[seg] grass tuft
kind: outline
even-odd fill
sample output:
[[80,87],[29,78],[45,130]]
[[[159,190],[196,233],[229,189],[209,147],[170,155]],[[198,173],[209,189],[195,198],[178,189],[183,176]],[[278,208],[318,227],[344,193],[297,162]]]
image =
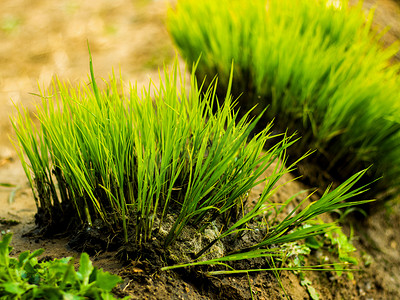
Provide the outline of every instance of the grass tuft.
[[[195,234],[208,235],[208,243],[201,246],[193,256],[197,260],[191,264],[218,264],[257,257],[273,257],[286,255],[276,245],[304,239],[336,228],[336,224],[303,225],[321,214],[368,201],[346,201],[366,189],[353,187],[366,170],[358,172],[333,191],[327,190],[321,199],[301,208],[308,200],[308,195],[280,223],[276,220],[299,195],[294,195],[282,203],[271,203],[271,197],[282,185],[280,178],[295,168],[297,161],[287,165],[287,149],[298,140],[286,134],[272,135],[270,123],[257,135],[250,135],[263,115],[250,119],[250,111],[240,118],[234,110],[235,102],[231,99],[232,73],[228,83],[228,91],[221,107],[216,96],[216,78],[208,88],[198,86],[195,75],[191,75],[189,90],[176,62],[170,69],[166,68],[160,73],[160,84],[151,83],[139,92],[136,86],[130,85],[128,92],[124,91],[124,84],[112,75],[102,91],[96,84],[92,62],[90,58],[90,84],[74,87],[55,78],[51,91],[40,91],[40,101],[34,118],[23,108],[17,107],[17,112],[12,119],[17,138],[15,142],[25,171],[31,185],[38,210],[51,227],[60,223],[59,216],[64,214],[75,227],[88,230],[100,224],[121,237],[124,242],[140,245],[162,238],[164,247],[171,247],[187,236],[187,228],[194,228]],[[208,259],[203,255],[213,251],[212,247],[222,241],[235,245],[228,251],[221,249],[219,258]],[[264,183],[264,189],[254,205],[247,204],[247,199],[250,189]],[[242,237],[257,231],[261,234],[256,242],[242,246],[236,244]],[[253,230],[256,223],[259,229]],[[268,150],[264,149],[268,141]]]
[[[248,140],[249,135],[259,119],[249,120],[248,114],[238,121],[230,95],[226,96],[225,103],[215,115],[210,107],[216,100],[214,83],[201,96],[194,76],[191,77],[191,89],[188,95],[176,63],[170,73],[166,70],[160,75],[160,86],[153,85],[139,93],[136,87],[131,86],[126,97],[123,85],[112,76],[104,91],[100,92],[96,83],[91,62],[91,86],[83,85],[74,88],[56,78],[53,82],[53,89],[46,94],[41,92],[41,103],[37,105],[36,117],[39,122],[38,127],[25,109],[19,107],[12,122],[18,137],[16,142],[25,171],[30,181],[38,209],[46,213],[50,222],[57,222],[53,215],[53,208],[63,210],[67,204],[73,206],[76,216],[82,223],[92,227],[94,220],[100,219],[113,231],[122,230],[125,242],[128,242],[128,226],[134,230],[133,239],[139,243],[149,240],[154,230],[161,226],[167,214],[175,214],[176,218],[164,242],[168,246],[177,238],[188,223],[198,227],[205,226],[221,215],[228,219],[242,204],[248,191],[260,181],[259,176],[275,161],[284,159],[285,149],[295,142],[294,138],[286,136],[267,152],[262,154],[263,147],[268,139],[272,138],[269,124],[264,131]],[[279,168],[271,177],[271,186],[284,172]]]

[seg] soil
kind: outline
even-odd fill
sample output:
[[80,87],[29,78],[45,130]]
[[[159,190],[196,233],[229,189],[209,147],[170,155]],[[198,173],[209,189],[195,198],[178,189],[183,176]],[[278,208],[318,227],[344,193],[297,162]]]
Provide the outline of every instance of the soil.
[[[2,0],[0,6],[0,102],[2,106],[0,113],[0,183],[7,183],[13,186],[0,186],[0,232],[13,232],[13,256],[23,251],[44,248],[46,258],[57,258],[67,256],[79,257],[79,252],[71,248],[70,239],[61,235],[45,238],[31,233],[35,228],[34,218],[36,207],[26,178],[16,153],[9,139],[14,135],[8,118],[13,112],[13,103],[22,104],[33,112],[35,97],[29,94],[38,92],[37,83],[48,88],[54,75],[74,83],[87,80],[88,68],[87,42],[89,42],[94,62],[95,73],[98,78],[107,78],[112,68],[120,68],[125,81],[138,82],[138,86],[148,83],[148,77],[158,79],[158,67],[170,63],[176,54],[165,27],[166,5],[165,1],[133,0],[98,0],[84,1],[72,0],[52,1]],[[253,273],[248,275],[209,277],[194,269],[162,272],[146,259],[127,260],[117,259],[118,249],[101,250],[90,247],[92,240],[82,243],[81,251],[89,251],[96,266],[120,275],[124,281],[116,290],[121,296],[128,295],[133,299],[251,299],[250,289],[255,299],[280,299],[285,297],[285,291],[289,299],[311,299],[306,287],[302,286],[298,275],[291,272],[281,272],[279,276],[283,289],[274,274],[267,272]],[[306,276],[320,295],[320,299],[400,299],[400,208],[398,201],[394,200],[374,210],[366,217],[356,214],[349,215],[343,227],[346,234],[353,233],[353,243],[356,247],[360,271],[354,272],[354,278],[350,279],[345,275],[339,277],[333,272],[307,272]],[[378,29],[388,25],[393,28],[384,36],[387,45],[400,38],[400,2],[387,0],[364,1],[365,9],[377,4],[375,23]],[[297,192],[308,188],[301,183],[292,181],[281,188],[275,196],[275,201],[283,201]],[[320,249],[311,253],[309,263],[318,263],[327,253]],[[256,197],[262,187],[257,187],[251,193],[250,200]],[[289,181],[294,177],[287,175],[284,180]],[[151,255],[151,249],[147,249],[147,255]]]

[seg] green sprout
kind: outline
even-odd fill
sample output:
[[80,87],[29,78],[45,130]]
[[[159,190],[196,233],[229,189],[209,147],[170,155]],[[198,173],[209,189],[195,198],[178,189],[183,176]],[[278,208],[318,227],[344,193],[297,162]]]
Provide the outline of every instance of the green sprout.
[[310,158],[323,165],[340,180],[347,178],[356,171],[371,166],[367,176],[375,179],[384,176],[371,191],[376,195],[383,191],[397,194],[400,176],[400,122],[398,111],[400,100],[400,88],[399,65],[390,60],[398,50],[398,42],[383,50],[379,39],[383,33],[375,33],[372,27],[373,10],[366,19],[360,3],[352,8],[347,1],[306,0],[302,1],[285,0],[227,1],[207,1],[179,0],[169,12],[168,21],[169,30],[183,57],[192,62],[202,57],[196,71],[200,78],[218,76],[222,90],[229,83],[231,62],[235,62],[233,95],[243,94],[239,99],[239,106],[245,110],[259,104],[253,112],[256,116],[264,107],[269,107],[266,113],[267,120],[274,118],[279,127],[299,132],[302,138],[296,148],[303,152],[312,147],[319,151]]

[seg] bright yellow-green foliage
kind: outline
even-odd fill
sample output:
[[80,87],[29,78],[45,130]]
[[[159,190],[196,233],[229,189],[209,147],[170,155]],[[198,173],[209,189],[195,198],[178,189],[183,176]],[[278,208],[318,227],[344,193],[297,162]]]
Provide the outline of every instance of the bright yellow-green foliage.
[[169,11],[168,26],[172,36],[184,57],[191,62],[202,56],[196,72],[201,79],[206,75],[210,78],[217,74],[222,85],[228,82],[230,67],[234,61],[234,92],[243,94],[239,100],[240,106],[248,108],[259,102],[262,108],[270,105],[267,111],[269,118],[276,118],[280,127],[301,131],[303,147],[317,148],[321,156],[330,163],[329,168],[337,167],[344,176],[373,163],[371,174],[377,177],[384,176],[380,183],[387,188],[397,186],[400,178],[400,118],[399,114],[400,90],[399,65],[391,64],[390,59],[399,49],[399,43],[383,50],[379,42],[379,37],[371,28],[373,13],[366,16],[359,5],[351,8],[346,1],[331,1],[329,5],[326,1],[308,0],[299,1],[295,0],[213,1],[178,0],[176,6]]
[[[261,133],[251,139],[247,139],[258,120],[249,121],[246,116],[240,120],[234,112],[228,91],[225,105],[214,115],[211,109],[215,101],[215,86],[211,85],[202,96],[193,75],[190,92],[186,90],[176,64],[174,68],[160,76],[160,84],[148,88],[139,93],[136,87],[131,87],[127,93],[113,76],[104,92],[98,89],[92,72],[92,88],[84,85],[75,88],[59,81],[55,81],[53,90],[42,94],[42,100],[35,113],[41,125],[37,129],[27,111],[19,110],[13,121],[18,139],[21,160],[34,192],[37,205],[48,217],[50,223],[60,221],[55,219],[53,209],[64,210],[66,205],[73,206],[76,217],[90,227],[97,218],[114,231],[122,231],[126,242],[131,238],[139,244],[149,239],[153,231],[161,227],[167,214],[174,215],[174,223],[165,239],[165,245],[172,244],[187,223],[198,226],[207,226],[220,215],[227,217],[240,206],[247,192],[260,181],[259,177],[275,160],[285,160],[285,149],[294,142],[286,137],[261,155],[266,141],[270,139],[269,126]],[[269,177],[265,192],[266,198],[278,179],[286,172],[281,165],[274,169]]]
[[[281,203],[273,203],[270,198],[281,185],[278,181],[295,167],[295,163],[285,168],[287,148],[296,141],[284,134],[273,142],[269,125],[257,135],[250,136],[260,118],[249,120],[247,115],[239,119],[233,108],[229,83],[223,107],[218,106],[215,81],[202,95],[193,74],[191,78],[190,90],[186,90],[176,63],[171,71],[165,69],[159,85],[143,90],[140,95],[134,86],[126,94],[122,85],[113,76],[103,91],[98,88],[91,65],[91,84],[74,87],[55,80],[53,90],[41,95],[41,102],[37,107],[38,128],[26,110],[20,109],[13,119],[21,160],[32,187],[38,209],[43,213],[50,225],[57,225],[59,215],[63,214],[75,223],[75,227],[90,230],[94,224],[112,231],[126,242],[139,244],[162,238],[165,247],[171,246],[189,226],[202,234],[207,229],[216,229],[216,237],[195,254],[198,259],[220,240],[237,239],[252,232],[249,224],[257,223],[263,232],[254,243],[238,247],[216,259],[195,263],[204,264],[224,264],[229,261],[259,257],[285,256],[284,250],[271,246],[295,241],[323,233],[333,228],[336,224],[321,224],[302,228],[303,224],[326,212],[367,202],[369,201],[346,201],[362,193],[365,187],[354,187],[365,171],[358,172],[333,191],[326,191],[320,200],[305,206],[308,195],[279,223],[277,219],[301,193],[293,195]],[[250,189],[263,182],[265,186],[259,197],[250,205],[245,205]],[[268,141],[270,149],[264,149]]]

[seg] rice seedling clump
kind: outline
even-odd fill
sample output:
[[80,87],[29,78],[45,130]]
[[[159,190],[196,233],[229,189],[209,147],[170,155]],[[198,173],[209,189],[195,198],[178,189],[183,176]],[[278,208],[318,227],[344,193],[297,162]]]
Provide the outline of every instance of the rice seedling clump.
[[168,24],[171,35],[182,54],[190,63],[201,57],[197,70],[199,78],[218,76],[223,90],[229,81],[231,64],[234,63],[234,95],[244,94],[239,98],[239,106],[243,109],[248,109],[259,103],[259,109],[253,111],[256,115],[265,107],[269,107],[266,113],[267,121],[275,118],[277,125],[283,130],[298,131],[302,137],[297,147],[303,153],[310,148],[319,150],[309,158],[329,171],[341,181],[357,171],[372,165],[368,173],[373,178],[383,177],[374,188],[375,195],[384,190],[394,194],[398,193],[400,173],[400,123],[398,111],[400,100],[399,65],[390,60],[399,48],[398,42],[383,50],[379,39],[383,33],[377,34],[372,28],[373,10],[365,17],[361,3],[351,8],[347,1],[307,0],[303,1],[285,0],[229,1],[208,1],[179,0],[176,5],[169,13]]
[[[167,249],[178,242],[178,248],[170,251],[170,262],[181,263],[211,252],[206,261],[210,264],[220,264],[219,260],[228,255],[230,260],[277,255],[279,248],[270,246],[294,241],[325,232],[335,224],[322,224],[301,228],[303,224],[322,213],[365,202],[348,202],[344,201],[362,192],[361,188],[351,189],[365,171],[355,174],[338,188],[300,210],[308,197],[303,200],[280,223],[275,220],[298,194],[280,203],[271,203],[270,198],[277,188],[279,179],[294,168],[295,164],[286,166],[286,150],[296,141],[293,137],[282,134],[270,148],[264,151],[265,143],[275,137],[270,132],[271,124],[254,136],[250,135],[260,118],[250,119],[249,112],[239,119],[230,95],[231,79],[222,107],[216,99],[216,80],[202,93],[204,87],[197,84],[196,77],[192,74],[189,89],[182,78],[177,62],[170,70],[164,69],[158,85],[150,83],[148,88],[140,91],[132,85],[125,92],[123,83],[112,76],[102,91],[97,87],[91,62],[91,84],[74,87],[56,79],[51,90],[42,92],[35,116],[37,123],[25,109],[19,108],[12,120],[17,136],[16,143],[24,169],[31,185],[41,221],[40,225],[50,228],[62,225],[64,229],[103,230],[103,235],[117,236],[116,240],[123,244],[147,247],[149,243]],[[261,182],[265,185],[262,193],[252,206],[246,204],[248,192]],[[254,235],[247,244],[239,243],[235,247],[235,240],[247,235]],[[229,250],[220,242],[224,239],[230,242]],[[193,252],[190,257],[182,258],[184,252]],[[218,106],[217,112],[213,113],[214,105]]]
[[41,94],[41,103],[37,105],[36,117],[40,123],[38,127],[25,110],[19,108],[13,122],[17,135],[22,163],[32,186],[37,206],[47,217],[49,224],[59,221],[54,213],[70,205],[81,223],[92,226],[96,220],[100,220],[114,231],[122,230],[126,243],[129,237],[139,243],[149,240],[154,230],[161,225],[168,214],[175,214],[175,220],[167,235],[166,244],[173,242],[187,223],[206,226],[222,214],[228,219],[241,206],[247,192],[259,181],[258,177],[273,161],[284,156],[285,149],[293,142],[288,136],[265,154],[260,155],[266,140],[270,138],[269,127],[249,141],[247,137],[258,120],[248,121],[247,116],[238,121],[232,108],[233,104],[228,95],[225,104],[216,114],[212,113],[211,107],[216,98],[215,85],[211,85],[205,94],[201,96],[193,75],[189,94],[175,64],[171,73],[165,70],[158,86],[151,84],[140,92],[133,85],[126,96],[122,82],[118,84],[113,75],[104,91],[99,91],[92,72],[91,87],[82,85],[75,88],[55,79],[52,91]]

